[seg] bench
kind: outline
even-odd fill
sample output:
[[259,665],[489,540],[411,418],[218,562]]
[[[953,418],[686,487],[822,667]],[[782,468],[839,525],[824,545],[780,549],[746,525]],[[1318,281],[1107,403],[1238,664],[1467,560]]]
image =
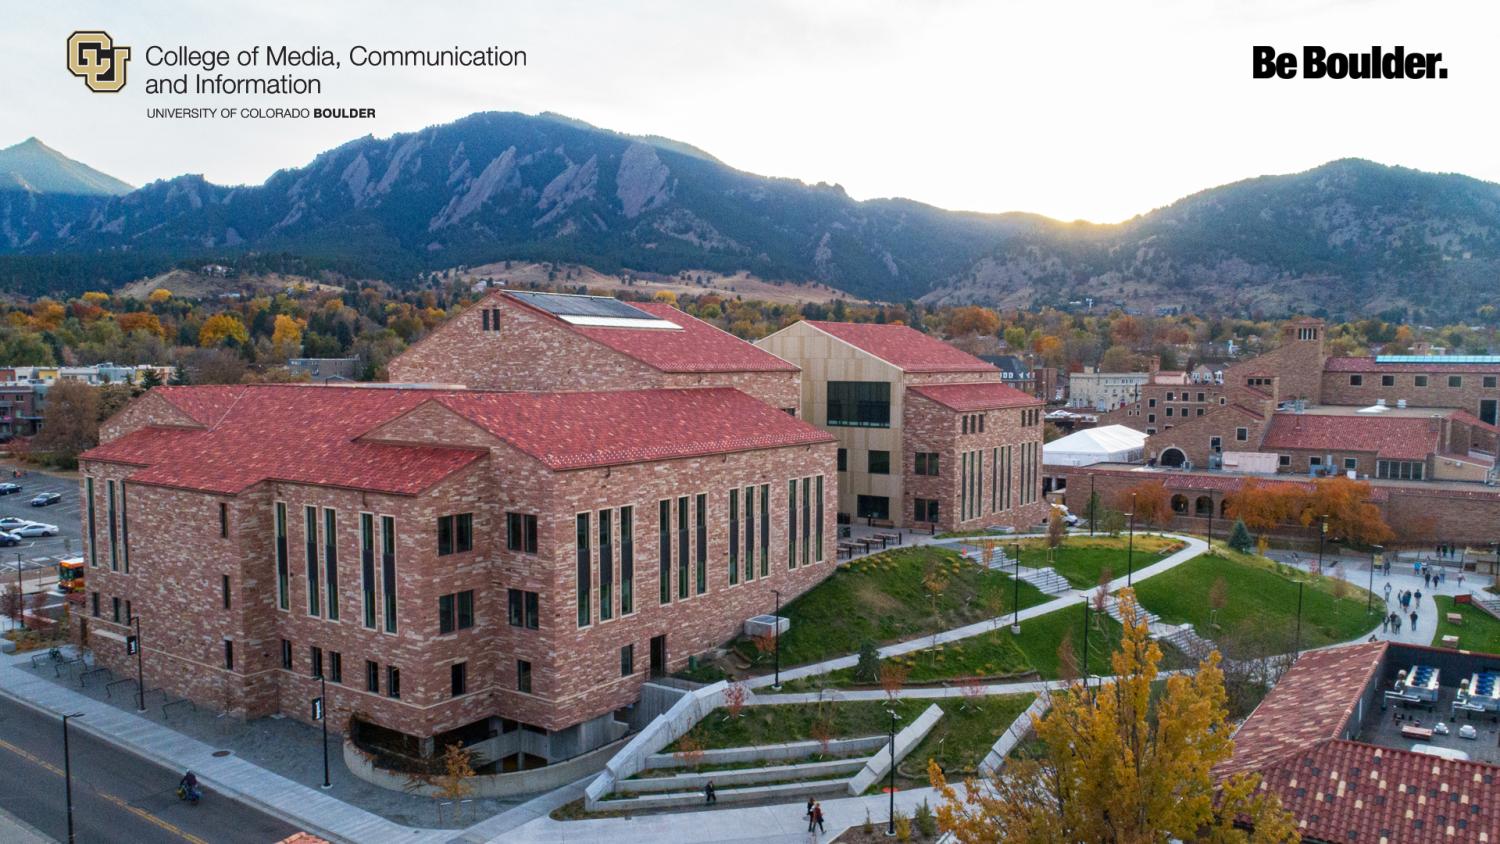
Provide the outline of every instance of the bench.
[[868,526],[874,528],[882,528],[891,529],[895,527],[895,525],[893,521],[889,519],[881,519],[869,518],[867,521]]
[[1452,625],[1461,626],[1463,623],[1463,617],[1460,613],[1450,612],[1446,614],[1446,621]]
[[1459,637],[1454,635],[1443,635],[1441,641],[1443,646],[1448,647],[1457,648],[1459,643]]
[[1433,729],[1408,724],[1401,727],[1401,735],[1405,738],[1428,741],[1432,740],[1433,734]]

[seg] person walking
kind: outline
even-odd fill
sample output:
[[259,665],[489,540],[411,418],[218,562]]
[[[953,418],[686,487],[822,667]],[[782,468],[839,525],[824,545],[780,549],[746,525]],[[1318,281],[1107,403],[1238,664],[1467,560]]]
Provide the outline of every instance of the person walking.
[[1414,597],[1413,606],[1416,607],[1420,606],[1420,601],[1423,593],[1419,590],[1415,592]]
[[1395,615],[1392,620],[1393,627],[1392,631],[1393,635],[1399,635],[1401,628],[1401,619],[1399,615]]
[[824,825],[824,818],[821,803],[814,803],[813,812],[817,830],[820,834],[826,832]]
[[1389,581],[1387,581],[1384,586],[1384,597],[1387,607],[1389,606],[1392,587]]
[[815,813],[816,803],[812,798],[808,798],[805,814],[808,820],[808,831],[812,833],[815,829],[816,823]]
[[1412,630],[1415,632],[1417,628],[1418,624],[1418,614],[1414,609],[1410,614],[1410,618]]
[[716,803],[716,793],[714,784],[712,779],[705,784],[705,801],[708,806]]
[[1390,615],[1385,615],[1387,616],[1383,616],[1382,623],[1382,628],[1381,632],[1384,633],[1388,631],[1390,622]]
[[1457,576],[1457,584],[1460,590],[1462,590],[1465,576],[1461,570]]

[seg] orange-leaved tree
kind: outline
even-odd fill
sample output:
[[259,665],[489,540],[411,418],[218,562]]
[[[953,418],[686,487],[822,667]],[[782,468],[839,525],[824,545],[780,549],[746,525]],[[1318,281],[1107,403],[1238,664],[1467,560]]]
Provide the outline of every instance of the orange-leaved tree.
[[1137,524],[1152,526],[1163,526],[1171,517],[1170,497],[1162,482],[1146,480],[1138,483],[1124,490],[1120,498],[1120,509],[1128,513],[1133,505]]
[[1327,515],[1329,537],[1342,539],[1353,544],[1364,545],[1382,544],[1392,538],[1394,533],[1384,519],[1378,506],[1371,502],[1371,486],[1366,482],[1354,480],[1343,475],[1330,478],[1317,480],[1309,497],[1308,516]]
[[[936,761],[929,761],[929,777],[943,798],[936,810],[940,827],[964,844],[1100,841],[1153,842],[1172,839],[1211,842],[1298,842],[1294,820],[1274,795],[1258,790],[1258,774],[1216,778],[1214,769],[1233,755],[1224,684],[1217,651],[1201,662],[1196,673],[1160,678],[1161,649],[1148,637],[1147,624],[1129,588],[1120,594],[1124,636],[1112,660],[1113,677],[1092,691],[1076,683],[1053,696],[1050,710],[1034,724],[1043,751],[1033,759],[1011,760],[982,782],[967,778],[960,789],[947,781]],[[1164,688],[1154,697],[1152,687],[1160,681]]]

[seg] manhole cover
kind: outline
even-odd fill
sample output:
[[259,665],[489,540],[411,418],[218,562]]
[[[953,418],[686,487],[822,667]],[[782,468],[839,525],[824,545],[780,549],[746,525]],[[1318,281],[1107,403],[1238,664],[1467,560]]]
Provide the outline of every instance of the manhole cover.
[[212,753],[212,756],[217,757],[226,757],[232,755],[232,751],[228,750],[217,750]]

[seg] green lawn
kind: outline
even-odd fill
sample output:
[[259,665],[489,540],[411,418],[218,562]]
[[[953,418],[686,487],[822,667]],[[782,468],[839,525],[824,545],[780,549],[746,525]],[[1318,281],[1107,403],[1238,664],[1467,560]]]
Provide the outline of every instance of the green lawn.
[[[1010,576],[976,566],[949,548],[926,546],[893,549],[843,565],[825,581],[782,608],[782,614],[791,620],[790,629],[780,639],[782,667],[804,664],[857,652],[865,641],[884,644],[958,627],[1011,611],[1015,591]],[[1041,604],[1050,598],[1024,582],[1019,589],[1020,608]],[[935,578],[943,582],[935,606],[926,582]],[[747,658],[758,656],[749,642],[741,641],[735,647]],[[763,674],[770,669],[770,657],[760,657],[756,670]]]
[[1174,552],[1182,547],[1179,541],[1156,536],[1148,536],[1137,533],[1132,554],[1129,538],[1068,536],[1061,547],[1052,551],[1050,558],[1044,540],[1029,540],[1021,543],[1021,565],[1039,568],[1050,566],[1077,588],[1091,588],[1098,584],[1103,571],[1107,568],[1115,578],[1125,577],[1129,568],[1138,570],[1159,561],[1167,553]]
[[[889,704],[886,700],[750,706],[743,707],[740,718],[732,718],[724,708],[713,710],[689,733],[706,749],[741,747],[810,740],[816,723],[826,722],[832,738],[860,737],[886,733],[890,730]],[[894,707],[900,719],[897,728],[917,717],[932,701],[897,700]],[[665,753],[680,750],[682,738],[667,747]]]
[[935,759],[950,779],[974,774],[994,743],[1034,700],[1033,694],[982,697],[975,700],[944,700],[937,703],[945,713],[927,737],[898,765],[897,787],[924,787],[928,785],[926,770],[928,759]]
[[[1437,623],[1431,644],[1442,647],[1442,635],[1455,635],[1459,639],[1458,648],[1492,654],[1500,654],[1500,620],[1474,605],[1468,604],[1457,604],[1451,596],[1434,595],[1437,611]],[[1446,619],[1446,614],[1457,611],[1463,618],[1463,623],[1459,625],[1450,624]],[[1420,608],[1419,615],[1426,615]]]
[[[1295,635],[1299,589],[1294,576],[1304,580],[1301,632],[1302,648],[1315,647],[1352,640],[1378,627],[1383,600],[1374,600],[1375,614],[1366,613],[1367,591],[1354,585],[1279,567],[1270,560],[1216,546],[1211,554],[1205,554],[1135,585],[1141,604],[1169,623],[1192,623],[1201,634],[1212,639],[1224,632],[1254,630],[1290,641]],[[1210,593],[1218,579],[1224,579],[1226,604],[1213,620]]]

